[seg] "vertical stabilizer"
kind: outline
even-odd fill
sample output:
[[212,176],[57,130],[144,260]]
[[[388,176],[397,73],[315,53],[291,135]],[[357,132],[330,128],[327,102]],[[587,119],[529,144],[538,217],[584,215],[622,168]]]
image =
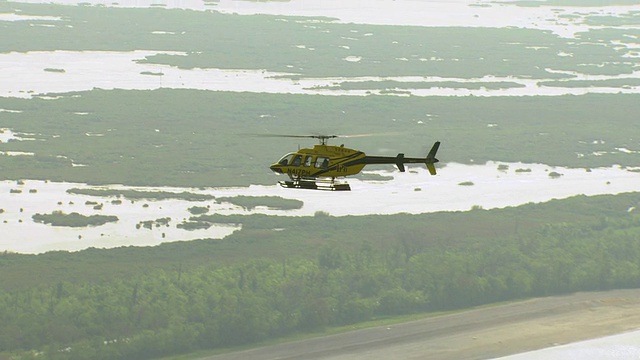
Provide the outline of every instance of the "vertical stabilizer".
[[426,165],[431,175],[436,175],[436,169],[434,164],[440,161],[435,157],[440,145],[440,141],[436,141],[431,149],[428,154],[425,160]]

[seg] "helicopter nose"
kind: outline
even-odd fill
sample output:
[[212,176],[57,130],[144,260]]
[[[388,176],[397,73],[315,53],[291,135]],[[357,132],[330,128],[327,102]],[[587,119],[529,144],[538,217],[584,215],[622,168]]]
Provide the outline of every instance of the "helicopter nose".
[[270,168],[273,172],[278,173],[283,173],[282,170],[283,169],[276,164],[272,165],[271,164]]

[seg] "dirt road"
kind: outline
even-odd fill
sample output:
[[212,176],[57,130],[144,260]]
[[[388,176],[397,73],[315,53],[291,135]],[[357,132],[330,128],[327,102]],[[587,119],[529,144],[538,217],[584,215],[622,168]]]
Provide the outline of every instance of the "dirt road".
[[569,295],[534,299],[513,303],[470,310],[454,314],[438,316],[400,324],[365,329],[334,335],[275,345],[209,357],[201,360],[238,360],[242,359],[263,360],[271,359],[294,360],[322,359],[329,360],[414,359],[450,360],[471,359],[490,359],[561,344],[600,337],[640,328],[640,289],[603,292],[579,293]]

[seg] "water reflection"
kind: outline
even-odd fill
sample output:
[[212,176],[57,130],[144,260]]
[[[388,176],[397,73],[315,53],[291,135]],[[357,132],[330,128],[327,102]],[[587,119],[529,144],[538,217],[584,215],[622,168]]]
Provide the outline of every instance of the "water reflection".
[[[85,184],[57,183],[38,181],[0,181],[0,202],[3,211],[0,215],[0,224],[3,235],[0,241],[0,249],[28,253],[36,253],[52,250],[78,250],[90,247],[114,247],[126,245],[155,245],[163,242],[204,238],[222,238],[238,228],[231,226],[217,226],[206,230],[186,231],[175,226],[192,216],[187,209],[194,206],[208,206],[212,214],[242,214],[261,213],[270,215],[309,216],[321,211],[335,216],[372,214],[423,213],[442,211],[467,211],[474,207],[489,209],[564,198],[579,194],[592,195],[640,191],[640,173],[617,166],[608,168],[578,169],[551,167],[541,164],[503,163],[490,162],[483,165],[466,165],[451,163],[442,168],[434,178],[425,169],[413,168],[406,173],[390,172],[374,172],[381,175],[394,177],[391,181],[350,180],[352,192],[335,192],[285,189],[278,186],[254,186],[239,188],[154,188],[114,185],[107,188],[145,191],[188,192],[211,195],[215,197],[252,196],[276,196],[304,201],[303,207],[298,210],[277,210],[260,207],[250,211],[228,203],[218,203],[214,200],[203,201],[167,200],[142,200],[114,202],[115,198],[68,194],[66,190],[72,188],[93,188]],[[36,213],[50,213],[57,210],[67,213],[76,212],[86,215],[98,214],[119,216],[120,221],[95,227],[74,228],[56,227],[33,222],[31,216]],[[167,217],[171,219],[169,225],[148,229],[135,226],[142,222]],[[93,203],[103,204],[99,209],[95,209]]]

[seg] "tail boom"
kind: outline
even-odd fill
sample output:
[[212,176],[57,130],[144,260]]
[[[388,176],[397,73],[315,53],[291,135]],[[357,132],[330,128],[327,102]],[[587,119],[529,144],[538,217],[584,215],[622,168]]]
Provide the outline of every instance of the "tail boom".
[[405,172],[404,164],[421,163],[425,163],[431,175],[436,175],[436,169],[434,164],[440,161],[435,157],[440,145],[440,141],[434,143],[426,158],[406,158],[403,153],[399,153],[396,157],[374,156],[366,156],[359,161],[367,165],[372,164],[395,164],[400,172]]

